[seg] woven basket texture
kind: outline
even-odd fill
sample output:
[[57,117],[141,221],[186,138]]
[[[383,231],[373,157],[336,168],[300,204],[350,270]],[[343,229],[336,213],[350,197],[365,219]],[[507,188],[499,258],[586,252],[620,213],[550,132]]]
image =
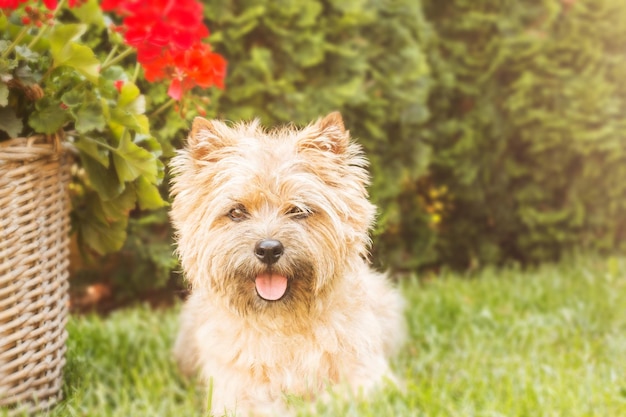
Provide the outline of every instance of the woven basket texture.
[[8,409],[10,415],[35,412],[49,408],[61,398],[62,372],[65,361],[66,324],[68,315],[69,214],[70,206],[67,189],[70,179],[70,163],[66,153],[61,151],[58,138],[53,141],[40,137],[18,138],[0,142],[0,414]]

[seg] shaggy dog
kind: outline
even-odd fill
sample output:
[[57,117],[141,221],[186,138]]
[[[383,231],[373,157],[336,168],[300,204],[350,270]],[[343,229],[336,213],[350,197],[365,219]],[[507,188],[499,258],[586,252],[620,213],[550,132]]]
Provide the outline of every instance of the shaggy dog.
[[367,162],[358,145],[352,142],[339,113],[332,113],[302,129],[286,127],[267,132],[255,121],[230,127],[219,121],[195,119],[185,148],[171,162],[173,170],[171,216],[177,233],[178,253],[192,293],[183,307],[180,332],[175,347],[175,355],[184,374],[196,374],[212,388],[211,411],[216,415],[284,415],[287,411],[286,394],[313,399],[330,385],[346,386],[353,394],[367,392],[387,377],[393,379],[387,358],[398,349],[403,336],[402,299],[384,276],[370,269],[366,260],[375,208],[367,199]]

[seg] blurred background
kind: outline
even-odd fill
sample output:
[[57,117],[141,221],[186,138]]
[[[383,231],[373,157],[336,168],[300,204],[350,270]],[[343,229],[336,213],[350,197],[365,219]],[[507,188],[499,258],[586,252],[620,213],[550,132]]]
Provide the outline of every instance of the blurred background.
[[[390,271],[394,276],[425,275],[445,269],[472,271],[486,265],[531,265],[558,260],[571,252],[611,253],[624,250],[626,243],[626,82],[626,3],[622,0],[377,0],[307,0],[204,0],[204,11],[214,49],[229,61],[225,89],[199,93],[194,104],[150,120],[151,127],[164,149],[165,164],[183,142],[191,121],[197,115],[234,121],[259,117],[265,126],[291,122],[301,125],[338,109],[354,139],[362,144],[371,163],[371,198],[380,210],[373,234],[372,261],[376,267]],[[165,208],[153,211],[134,211],[125,229],[128,236],[121,250],[106,254],[88,251],[75,240],[72,263],[73,310],[97,309],[105,311],[136,299],[169,304],[173,294],[184,294]],[[157,105],[165,98],[165,89],[150,87],[147,99]],[[167,196],[167,174],[160,191]]]

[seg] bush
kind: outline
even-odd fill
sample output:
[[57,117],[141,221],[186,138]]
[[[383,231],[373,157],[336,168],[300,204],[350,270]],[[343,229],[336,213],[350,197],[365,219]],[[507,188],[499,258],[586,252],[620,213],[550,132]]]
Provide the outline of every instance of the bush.
[[[610,0],[532,0],[521,5],[515,2],[452,0],[448,2],[402,0],[378,2],[352,1],[341,2],[284,0],[234,1],[205,0],[205,15],[214,33],[210,42],[230,61],[226,89],[196,99],[196,105],[185,109],[183,117],[170,114],[165,119],[151,120],[165,149],[172,138],[183,139],[194,114],[231,120],[260,118],[266,126],[289,122],[304,124],[332,110],[341,110],[353,135],[364,147],[371,162],[372,181],[371,194],[380,211],[374,238],[374,261],[397,271],[448,265],[461,269],[489,263],[553,261],[572,249],[609,250],[626,246],[626,84],[620,82],[626,74],[626,57],[621,51],[626,34],[626,3]],[[161,282],[171,267],[170,261],[159,261],[168,235],[163,216],[148,226],[166,239],[151,240],[138,221],[135,233],[144,233],[125,247],[137,266],[151,259]],[[151,97],[156,105],[164,100],[164,91]],[[139,247],[156,244],[155,251]]]
[[626,57],[622,52],[626,31],[626,3],[610,0],[577,1],[573,0],[535,0],[523,3],[482,0],[470,3],[463,0],[444,2],[424,0],[424,9],[438,36],[431,53],[433,73],[437,80],[429,104],[433,116],[424,135],[433,148],[433,159],[427,184],[447,187],[442,220],[438,228],[436,248],[438,261],[459,266],[511,260],[533,262],[555,259],[575,247],[597,250],[623,247],[626,239],[626,84],[621,82],[626,74]]

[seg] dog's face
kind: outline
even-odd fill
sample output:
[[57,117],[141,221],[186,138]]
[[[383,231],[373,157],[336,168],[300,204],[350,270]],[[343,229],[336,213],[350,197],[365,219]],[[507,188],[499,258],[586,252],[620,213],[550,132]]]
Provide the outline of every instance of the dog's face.
[[333,113],[299,131],[289,127],[267,133],[255,122],[229,127],[219,121],[195,120],[186,147],[172,161],[174,176],[172,188],[174,198],[171,215],[177,232],[178,250],[184,271],[201,271],[196,275],[187,275],[194,290],[207,290],[218,294],[235,310],[241,314],[265,312],[297,311],[310,306],[313,299],[331,290],[334,281],[356,265],[366,254],[369,238],[367,233],[374,215],[374,208],[368,201],[365,187],[367,183],[366,162],[358,146],[352,143],[339,114]]

